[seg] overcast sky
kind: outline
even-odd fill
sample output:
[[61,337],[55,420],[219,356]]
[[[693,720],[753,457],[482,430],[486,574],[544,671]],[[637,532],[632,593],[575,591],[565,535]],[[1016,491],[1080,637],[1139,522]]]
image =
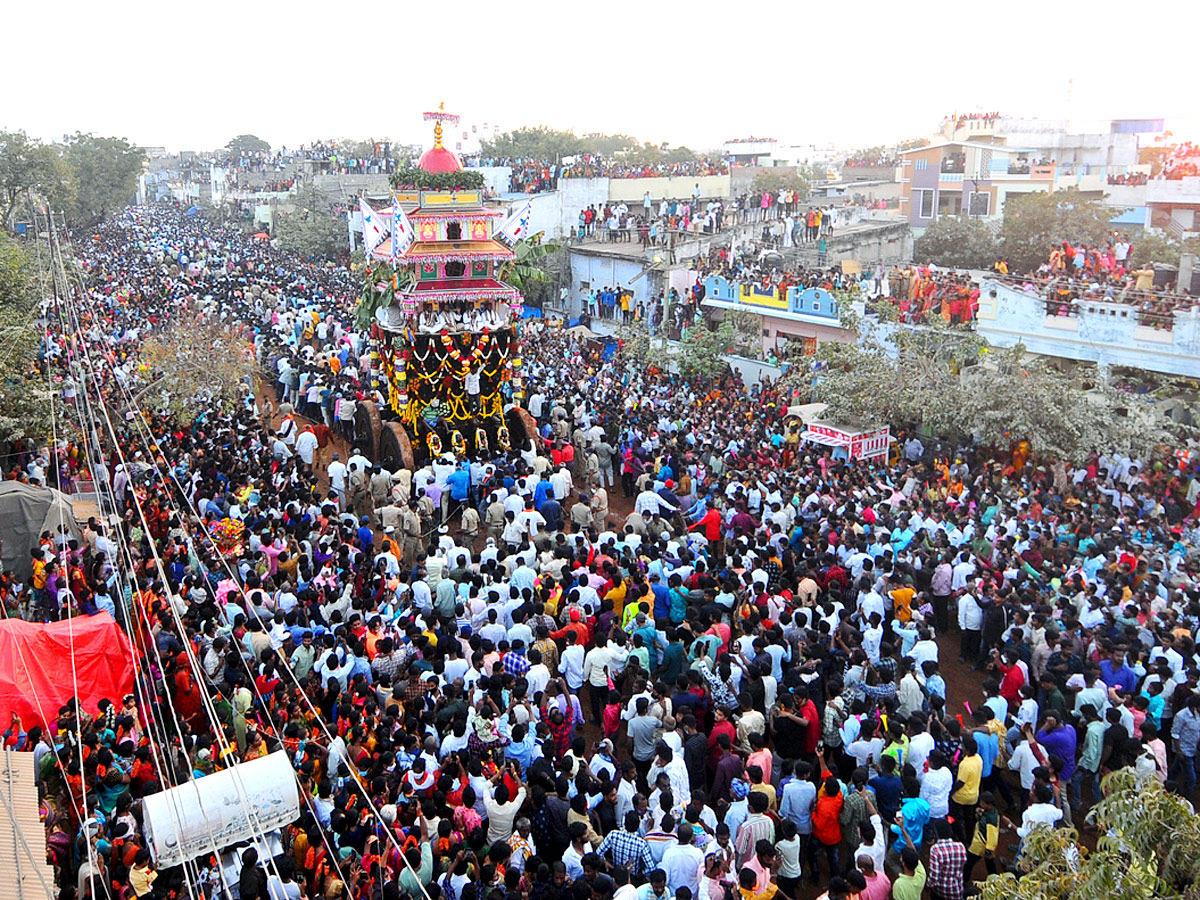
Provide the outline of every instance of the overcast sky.
[[125,137],[139,144],[176,150],[216,148],[238,133],[253,132],[279,147],[327,137],[387,137],[400,142],[428,141],[430,132],[419,113],[443,101],[467,123],[498,123],[505,129],[534,124],[628,134],[707,150],[732,137],[771,136],[788,143],[834,143],[843,149],[929,135],[943,115],[956,111],[987,111],[1084,123],[1115,118],[1165,118],[1176,133],[1200,138],[1191,45],[1200,8],[1184,0],[1147,0],[1135,6],[1099,1],[1072,9],[1052,5],[1041,12],[1027,4],[876,0],[814,6],[787,0],[750,2],[615,0],[583,3],[387,2],[379,4],[210,0],[202,3],[67,0],[59,3],[19,3],[6,7],[6,90],[0,104],[0,126],[48,139],[78,130]]

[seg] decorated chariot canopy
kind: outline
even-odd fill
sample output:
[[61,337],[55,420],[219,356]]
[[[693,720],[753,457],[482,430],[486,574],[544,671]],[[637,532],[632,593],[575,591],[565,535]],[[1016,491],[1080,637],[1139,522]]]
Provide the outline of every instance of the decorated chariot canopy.
[[513,247],[528,228],[528,206],[501,222],[503,211],[487,207],[478,177],[465,171],[456,155],[442,145],[442,125],[459,119],[442,107],[423,116],[434,123],[434,146],[422,156],[416,170],[400,174],[391,202],[378,207],[362,199],[365,245],[370,259],[364,296],[374,294],[372,332],[388,387],[388,406],[399,416],[417,455],[437,456],[445,447],[461,455],[479,455],[510,440],[504,424],[504,401],[520,395],[518,321],[522,306],[522,294],[501,279],[502,266],[515,257]]

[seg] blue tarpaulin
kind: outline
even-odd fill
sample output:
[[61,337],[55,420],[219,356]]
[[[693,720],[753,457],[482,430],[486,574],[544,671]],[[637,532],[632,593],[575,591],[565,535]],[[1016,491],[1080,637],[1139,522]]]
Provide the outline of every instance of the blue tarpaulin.
[[1146,207],[1136,207],[1126,211],[1110,220],[1110,224],[1117,225],[1135,225],[1144,226],[1146,222]]

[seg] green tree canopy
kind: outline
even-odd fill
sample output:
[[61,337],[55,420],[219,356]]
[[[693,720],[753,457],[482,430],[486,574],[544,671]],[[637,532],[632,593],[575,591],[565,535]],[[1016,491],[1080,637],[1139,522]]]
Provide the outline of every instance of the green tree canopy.
[[582,139],[570,131],[555,130],[545,126],[533,126],[502,133],[493,138],[482,142],[482,152],[484,156],[519,158],[548,159],[553,160],[582,152],[584,145]]
[[1074,188],[1061,191],[1035,192],[1022,195],[1011,195],[1006,199],[1001,234],[1001,253],[1008,262],[1010,271],[1016,273],[1030,272],[1046,261],[1052,249],[1063,241],[1089,245],[1102,244],[1112,232],[1111,219],[1118,211],[1096,199],[1087,198]]
[[49,432],[50,419],[49,410],[50,397],[45,380],[34,367],[41,333],[33,322],[39,308],[37,300],[37,272],[34,261],[23,245],[0,231],[0,373],[0,442],[9,442],[28,437],[40,440]]
[[75,187],[75,198],[70,217],[73,224],[84,227],[92,226],[133,201],[137,190],[138,176],[142,172],[145,161],[145,152],[119,137],[98,137],[92,134],[76,133],[67,142],[67,160],[73,171]]
[[802,199],[807,199],[811,190],[811,185],[804,175],[795,167],[775,167],[758,172],[752,182],[752,190],[758,193],[767,192],[776,193],[781,190],[794,190],[799,192]]
[[529,240],[520,240],[514,247],[514,258],[503,262],[499,268],[497,276],[499,280],[523,292],[527,292],[535,282],[549,281],[550,277],[542,261],[551,256],[561,248],[553,242],[542,243],[540,233]]
[[1131,241],[1132,246],[1129,259],[1131,268],[1140,268],[1153,263],[1160,263],[1178,267],[1184,253],[1200,256],[1200,239],[1189,238],[1181,242],[1169,234],[1152,231],[1144,231],[1139,235],[1134,236]]
[[1195,897],[1200,883],[1200,818],[1185,799],[1169,792],[1152,776],[1139,783],[1133,768],[1124,768],[1103,779],[1103,798],[1091,811],[1097,834],[1094,851],[1082,843],[1075,828],[1036,828],[1025,838],[1019,863],[1021,878],[1011,872],[989,877],[982,885],[981,900],[1148,900]]
[[593,132],[584,135],[580,140],[580,150],[610,156],[618,152],[641,149],[642,143],[632,136],[621,134],[610,135]]
[[676,353],[654,358],[661,368],[666,368],[672,361],[681,375],[687,378],[711,378],[723,375],[730,367],[723,357],[728,354],[757,357],[761,348],[762,317],[754,313],[726,312],[723,320],[713,329],[706,327],[703,321],[687,329],[684,339],[679,345]]
[[[1117,393],[1082,383],[1052,368],[1041,358],[1028,357],[1022,347],[993,350],[974,332],[942,327],[890,330],[891,349],[870,330],[855,343],[820,342],[810,382],[812,398],[829,403],[831,417],[895,427],[922,426],[945,438],[1003,448],[1025,438],[1043,458],[1080,462],[1093,452],[1114,450],[1141,455],[1174,438],[1156,423],[1137,417]],[[807,377],[789,374],[789,382]]]
[[227,143],[226,148],[232,156],[240,156],[249,154],[270,152],[271,145],[266,141],[253,134],[242,134],[233,138]]
[[13,223],[21,214],[29,192],[33,191],[57,209],[67,207],[73,198],[73,174],[58,149],[29,138],[23,131],[10,132],[0,131],[0,200],[3,204],[3,226],[11,231]]
[[914,255],[916,262],[924,264],[933,263],[941,267],[987,269],[995,262],[999,245],[991,227],[978,218],[942,216],[935,220],[915,242]]
[[348,232],[345,218],[332,212],[323,196],[310,187],[306,192],[297,196],[294,210],[279,214],[276,221],[275,235],[281,247],[297,254],[305,259],[322,262],[337,258],[348,248]]

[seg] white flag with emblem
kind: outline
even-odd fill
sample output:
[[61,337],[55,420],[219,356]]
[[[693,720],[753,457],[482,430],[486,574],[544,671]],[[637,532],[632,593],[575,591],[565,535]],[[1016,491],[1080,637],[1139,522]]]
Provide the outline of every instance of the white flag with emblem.
[[531,215],[531,202],[527,200],[524,204],[515,211],[500,227],[495,234],[495,238],[510,247],[529,236],[529,223]]
[[403,255],[411,246],[415,239],[415,233],[411,222],[400,206],[398,202],[393,202],[393,209],[394,216],[392,226],[392,236],[391,255],[393,260]]
[[369,205],[361,196],[359,200],[363,223],[362,229],[365,253],[370,256],[387,235],[388,229],[386,220]]

